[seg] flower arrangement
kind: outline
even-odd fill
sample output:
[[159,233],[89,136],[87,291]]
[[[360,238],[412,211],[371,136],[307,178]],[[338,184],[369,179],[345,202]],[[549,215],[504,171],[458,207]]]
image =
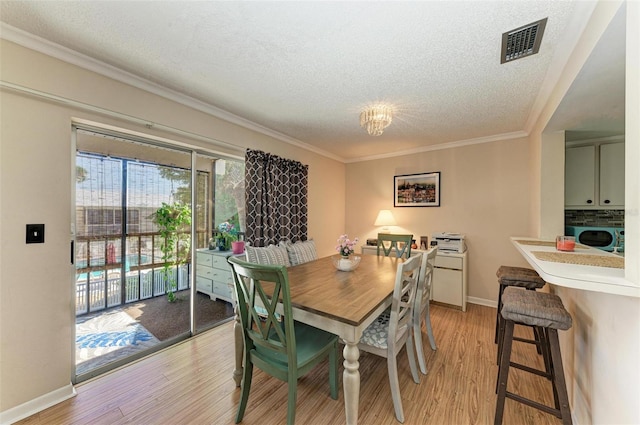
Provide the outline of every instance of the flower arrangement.
[[236,240],[237,235],[237,231],[234,225],[228,221],[221,223],[220,223],[217,229],[221,232],[222,236],[230,242]]
[[342,234],[337,240],[338,244],[335,249],[340,253],[340,255],[345,257],[350,255],[354,253],[355,249],[355,245],[357,244],[359,239],[357,237],[353,240],[350,240],[346,234]]

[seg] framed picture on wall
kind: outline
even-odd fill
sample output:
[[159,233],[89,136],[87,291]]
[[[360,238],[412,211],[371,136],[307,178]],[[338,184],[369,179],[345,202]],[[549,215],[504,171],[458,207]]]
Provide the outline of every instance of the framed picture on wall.
[[402,175],[394,176],[394,207],[440,207],[440,172],[431,172],[427,173]]

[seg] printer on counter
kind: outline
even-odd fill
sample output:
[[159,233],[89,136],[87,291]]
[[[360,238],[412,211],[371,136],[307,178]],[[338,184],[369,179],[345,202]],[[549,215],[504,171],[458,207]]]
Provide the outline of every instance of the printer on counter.
[[439,252],[450,252],[463,253],[466,251],[465,236],[459,233],[447,232],[443,232],[441,233],[436,233],[432,234],[432,238],[430,246],[437,246]]

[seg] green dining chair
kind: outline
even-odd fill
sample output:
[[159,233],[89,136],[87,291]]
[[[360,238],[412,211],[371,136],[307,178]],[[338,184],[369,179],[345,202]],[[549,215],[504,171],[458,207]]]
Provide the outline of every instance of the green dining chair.
[[395,249],[396,256],[399,258],[403,257],[408,258],[411,256],[411,246],[413,235],[411,234],[396,234],[378,233],[377,242],[377,255],[390,256],[392,251]]
[[[287,425],[294,425],[297,393],[297,381],[328,356],[329,362],[329,372],[330,394],[333,399],[338,399],[338,336],[293,320],[289,282],[286,267],[278,265],[262,265],[246,262],[231,256],[227,261],[232,265],[238,307],[244,338],[244,368],[241,389],[241,397],[236,417],[236,423],[242,422],[250,390],[254,365],[266,373],[288,383],[288,396]],[[283,314],[276,318],[276,309],[280,302]],[[263,317],[265,310],[267,315]]]

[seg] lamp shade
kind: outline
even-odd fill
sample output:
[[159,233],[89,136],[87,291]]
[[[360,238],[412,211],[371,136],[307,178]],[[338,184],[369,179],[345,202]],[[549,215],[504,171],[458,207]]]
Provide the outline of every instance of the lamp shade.
[[374,223],[375,226],[391,226],[396,225],[396,222],[390,210],[380,210],[376,219]]

